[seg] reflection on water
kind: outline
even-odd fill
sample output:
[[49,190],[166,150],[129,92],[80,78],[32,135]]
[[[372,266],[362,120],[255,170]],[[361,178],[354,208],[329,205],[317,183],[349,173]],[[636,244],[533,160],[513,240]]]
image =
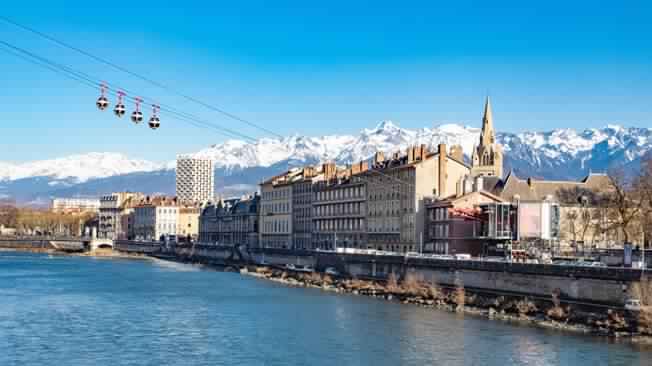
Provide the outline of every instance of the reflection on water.
[[200,271],[203,267],[200,265],[180,263],[162,260],[157,259],[153,259],[152,262],[156,266],[175,271],[187,272],[190,271]]
[[287,288],[276,284],[235,274],[201,270],[197,267],[160,262],[109,260],[97,261],[87,258],[64,257],[54,262],[41,254],[0,254],[0,365],[347,365],[652,365],[652,353],[628,344],[611,343],[599,338],[570,335],[557,332],[510,325],[482,319],[360,297],[327,293],[312,289]]

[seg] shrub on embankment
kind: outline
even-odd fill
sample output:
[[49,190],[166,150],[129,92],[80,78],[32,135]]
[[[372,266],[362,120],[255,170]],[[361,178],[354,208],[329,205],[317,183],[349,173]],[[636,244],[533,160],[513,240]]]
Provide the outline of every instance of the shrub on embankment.
[[565,304],[561,299],[559,291],[554,291],[548,299],[489,293],[484,293],[466,289],[462,283],[458,283],[454,286],[444,286],[434,285],[413,274],[408,274],[401,278],[392,272],[385,281],[376,281],[351,278],[335,278],[317,273],[296,273],[278,269],[258,268],[254,271],[260,276],[290,285],[321,288],[338,292],[364,295],[398,301],[402,303],[462,312],[481,314],[493,318],[531,322],[550,327],[572,329],[614,336],[632,335],[638,332],[645,335],[652,335],[652,312],[643,311],[639,314],[631,314],[623,311],[598,307]]

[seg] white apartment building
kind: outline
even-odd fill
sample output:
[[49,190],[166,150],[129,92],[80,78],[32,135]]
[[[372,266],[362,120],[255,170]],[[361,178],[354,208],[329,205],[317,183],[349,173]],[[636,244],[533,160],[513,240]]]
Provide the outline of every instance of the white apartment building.
[[176,193],[177,197],[180,202],[195,202],[199,203],[203,202],[212,201],[214,196],[214,172],[212,159],[201,159],[185,156],[177,156],[176,179]]
[[163,236],[172,235],[177,235],[178,231],[179,207],[176,198],[160,197],[150,198],[148,197],[135,207],[134,222],[134,231],[135,239],[159,241]]
[[100,204],[100,199],[68,198],[56,198],[52,200],[51,207],[51,211],[55,213],[75,214],[88,213],[95,213],[99,212]]

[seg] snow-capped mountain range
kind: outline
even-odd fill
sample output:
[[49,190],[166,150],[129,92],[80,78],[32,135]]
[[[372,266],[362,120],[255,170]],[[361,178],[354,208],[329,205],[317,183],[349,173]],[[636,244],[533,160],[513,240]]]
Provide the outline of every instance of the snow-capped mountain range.
[[131,159],[122,154],[114,153],[93,153],[74,155],[62,158],[15,164],[0,162],[0,181],[10,181],[34,177],[47,177],[52,178],[54,182],[61,180],[70,179],[78,183],[87,181],[91,179],[102,178],[136,172],[148,172],[163,169],[165,165],[148,161]]
[[[378,150],[390,153],[415,144],[428,144],[432,150],[441,142],[449,145],[460,144],[468,157],[479,139],[480,129],[454,124],[439,125],[431,128],[413,129],[401,128],[390,121],[385,121],[370,129],[364,129],[357,135],[335,135],[312,137],[294,135],[281,139],[263,138],[254,143],[232,140],[203,149],[190,155],[214,159],[216,168],[217,188],[226,193],[237,193],[253,189],[262,178],[276,174],[287,168],[331,160],[343,165],[371,157]],[[0,196],[14,197],[19,201],[42,201],[54,196],[95,196],[117,190],[144,191],[150,193],[174,193],[174,162],[155,162],[131,159],[121,154],[111,153],[90,153],[62,158],[16,164],[0,161]],[[547,132],[497,133],[497,139],[505,147],[505,172],[513,171],[520,176],[534,176],[552,179],[577,179],[592,171],[604,171],[616,164],[635,166],[645,154],[652,153],[652,128],[628,128],[610,125],[604,128],[579,131],[571,129],[559,129]]]

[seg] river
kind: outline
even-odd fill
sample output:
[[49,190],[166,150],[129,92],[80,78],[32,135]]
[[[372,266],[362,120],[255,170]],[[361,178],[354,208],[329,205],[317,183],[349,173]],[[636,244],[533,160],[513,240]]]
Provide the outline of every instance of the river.
[[237,274],[206,270],[192,266],[158,261],[102,259],[0,251],[0,365],[270,365],[593,365],[652,365],[652,351],[626,342],[614,342],[598,337],[578,335],[511,324],[351,295],[339,295],[314,289],[289,288],[274,283]]

